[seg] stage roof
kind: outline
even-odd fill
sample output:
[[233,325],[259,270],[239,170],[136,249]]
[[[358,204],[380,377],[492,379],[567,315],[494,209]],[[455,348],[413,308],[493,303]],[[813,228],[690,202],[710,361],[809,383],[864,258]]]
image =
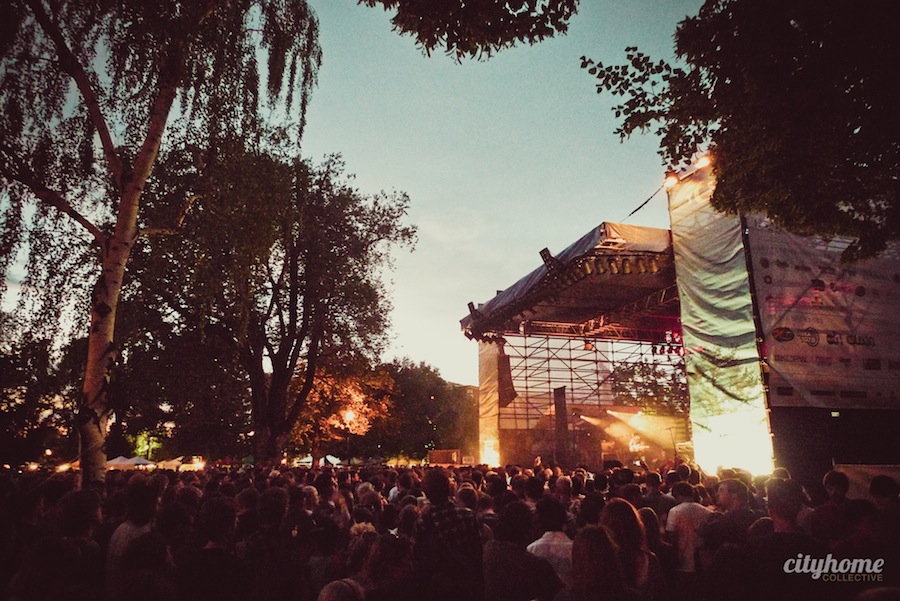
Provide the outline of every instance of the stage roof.
[[460,321],[466,337],[482,340],[505,335],[534,335],[637,340],[665,342],[667,332],[680,331],[678,297],[675,285],[675,272],[670,230],[603,222],[554,257],[546,248],[539,253],[545,263],[483,304],[469,303],[470,314]]

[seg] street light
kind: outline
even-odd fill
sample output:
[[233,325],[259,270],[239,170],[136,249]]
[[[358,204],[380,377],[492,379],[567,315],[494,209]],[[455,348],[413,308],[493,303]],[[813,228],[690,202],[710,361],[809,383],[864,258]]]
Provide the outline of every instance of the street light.
[[352,425],[356,418],[356,412],[351,408],[349,408],[343,412],[343,417],[347,430],[347,465],[350,466],[351,454],[351,441]]

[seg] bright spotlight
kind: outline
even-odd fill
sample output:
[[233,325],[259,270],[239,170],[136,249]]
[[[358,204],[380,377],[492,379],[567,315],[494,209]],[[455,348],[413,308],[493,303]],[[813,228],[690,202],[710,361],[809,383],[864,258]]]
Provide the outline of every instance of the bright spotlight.
[[679,179],[677,174],[673,172],[669,172],[666,176],[664,182],[664,187],[667,189],[672,189],[675,185],[679,183]]
[[695,163],[695,167],[699,169],[709,166],[711,164],[711,160],[708,155],[704,155],[699,157]]

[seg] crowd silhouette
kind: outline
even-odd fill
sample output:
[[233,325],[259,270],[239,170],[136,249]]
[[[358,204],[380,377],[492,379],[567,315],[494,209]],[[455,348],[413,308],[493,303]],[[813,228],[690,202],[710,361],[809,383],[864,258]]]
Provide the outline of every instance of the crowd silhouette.
[[866,498],[848,498],[849,480],[842,471],[829,471],[821,482],[827,497],[816,504],[784,468],[760,477],[733,467],[710,475],[682,462],[661,472],[637,471],[620,466],[591,473],[584,467],[568,470],[553,465],[490,467],[241,468],[184,472],[109,471],[103,487],[78,489],[77,475],[6,471],[0,475],[0,583],[8,600],[175,601],[405,601],[581,601],[604,600],[677,601],[900,599],[900,487],[887,475],[873,477]]

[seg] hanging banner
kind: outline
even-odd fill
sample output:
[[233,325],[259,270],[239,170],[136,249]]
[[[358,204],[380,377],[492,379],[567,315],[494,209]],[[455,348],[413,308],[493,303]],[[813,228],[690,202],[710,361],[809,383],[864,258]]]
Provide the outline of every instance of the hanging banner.
[[771,439],[753,313],[752,299],[740,218],[714,211],[709,202],[714,185],[709,167],[693,173],[669,190],[669,206],[682,327],[695,459],[708,472],[720,466],[745,468],[756,474],[770,473],[773,465]]
[[479,340],[479,449],[480,457],[479,462],[492,466],[499,465],[499,403],[500,399],[499,388],[498,357],[500,353],[500,345]]
[[900,407],[900,302],[900,253],[896,244],[878,257],[852,264],[843,264],[840,259],[847,241],[789,234],[772,226],[764,217],[747,217],[746,221],[754,287],[769,373],[769,403],[773,406],[882,409]]

